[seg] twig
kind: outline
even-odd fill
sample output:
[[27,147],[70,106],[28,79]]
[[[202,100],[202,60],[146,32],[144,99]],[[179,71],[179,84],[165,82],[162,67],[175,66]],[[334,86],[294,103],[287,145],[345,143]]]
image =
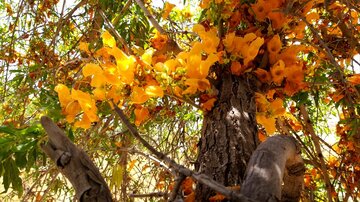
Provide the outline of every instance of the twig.
[[226,188],[226,187],[210,178],[209,176],[203,174],[197,173],[183,166],[178,164],[173,160],[162,153],[158,151],[153,147],[144,139],[140,135],[137,130],[129,121],[121,109],[112,101],[114,107],[116,112],[121,120],[124,124],[129,130],[132,135],[144,146],[159,159],[166,163],[177,172],[186,176],[191,177],[197,181],[224,195],[229,199],[233,199],[240,202],[250,202],[251,200],[244,196],[240,194]]
[[306,128],[306,131],[310,133],[311,138],[314,144],[317,155],[319,157],[321,168],[326,186],[328,201],[330,202],[332,201],[331,190],[332,187],[329,176],[327,172],[327,170],[324,158],[322,154],[322,153],[319,141],[319,137],[316,135],[307,111],[304,105],[302,104],[300,107],[300,112],[304,120],[304,124]]
[[106,16],[104,12],[100,9],[99,8],[99,13],[107,25],[108,27],[112,32],[115,36],[120,42],[124,47],[126,53],[132,55],[134,55],[133,51],[131,50],[125,40],[118,32],[114,27],[113,25]]
[[155,193],[140,194],[130,194],[128,195],[130,198],[134,198],[138,197],[136,198],[151,197],[162,197],[167,195],[167,193],[163,192],[153,192]]
[[186,177],[186,176],[181,174],[177,177],[176,182],[168,200],[170,202],[174,201],[179,194],[179,191],[181,187],[182,182],[183,182]]
[[[84,5],[87,1],[88,0],[83,0],[77,4],[73,9],[64,16],[64,18],[61,16],[57,24],[57,27],[53,38],[49,46],[50,47],[55,44],[56,40],[57,37],[59,33],[64,22],[66,22],[72,15],[77,9]],[[65,2],[64,0],[64,4],[65,6]],[[64,7],[63,5],[63,7],[62,10]]]
[[151,23],[160,34],[166,34],[166,32],[155,19],[148,10],[145,6],[142,0],[135,0],[138,6],[142,9],[144,13]]

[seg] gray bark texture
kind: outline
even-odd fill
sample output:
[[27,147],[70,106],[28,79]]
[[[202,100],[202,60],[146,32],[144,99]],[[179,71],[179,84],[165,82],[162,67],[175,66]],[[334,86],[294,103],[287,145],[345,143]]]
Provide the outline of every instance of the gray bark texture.
[[112,201],[111,194],[107,184],[102,177],[98,169],[84,151],[75,146],[65,134],[56,124],[52,122],[50,118],[44,116],[41,119],[41,123],[48,135],[49,140],[48,143],[42,145],[42,149],[56,164],[62,174],[70,181],[74,188],[76,193],[75,199],[82,202],[105,202]]
[[293,137],[280,135],[278,136],[269,137],[265,142],[260,144],[251,157],[247,167],[245,180],[241,187],[241,194],[250,199],[255,201],[272,202],[281,201],[294,202],[299,201],[302,188],[303,188],[303,176],[305,169],[303,161],[300,154],[300,148],[296,141]]
[[[242,184],[247,164],[252,154],[259,142],[257,134],[256,113],[256,105],[254,97],[254,90],[250,87],[255,85],[244,77],[233,76],[228,72],[222,73],[221,83],[218,84],[219,94],[218,99],[213,108],[213,110],[204,115],[203,129],[200,141],[198,147],[198,159],[195,167],[198,172],[208,175],[216,181],[226,186],[236,186]],[[196,201],[206,201],[216,193],[207,186],[201,184],[197,184],[196,193]]]

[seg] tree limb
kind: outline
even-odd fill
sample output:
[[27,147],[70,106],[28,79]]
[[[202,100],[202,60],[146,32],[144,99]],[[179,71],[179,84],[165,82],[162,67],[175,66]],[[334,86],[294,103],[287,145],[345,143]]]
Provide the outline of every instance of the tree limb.
[[112,201],[111,193],[105,181],[96,167],[84,151],[76,147],[60,128],[49,118],[44,115],[41,119],[41,123],[48,135],[49,142],[41,145],[42,149],[56,164],[62,174],[64,174],[74,187],[76,194],[75,198],[81,202]]
[[245,175],[245,180],[241,187],[241,191],[240,193],[249,198],[256,201],[299,201],[303,183],[303,176],[305,169],[303,161],[300,154],[300,148],[293,137],[289,136],[280,135],[270,137],[265,141],[259,145],[252,155],[247,167]]

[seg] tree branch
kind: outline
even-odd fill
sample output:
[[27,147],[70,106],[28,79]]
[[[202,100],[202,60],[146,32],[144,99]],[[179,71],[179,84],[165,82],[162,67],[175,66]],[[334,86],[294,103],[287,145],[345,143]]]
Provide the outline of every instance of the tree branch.
[[144,13],[151,23],[160,34],[166,34],[166,32],[155,19],[148,10],[145,6],[142,0],[135,0],[138,6],[142,9]]
[[76,147],[60,128],[47,117],[43,116],[41,119],[41,123],[48,135],[49,142],[41,145],[42,150],[54,161],[62,174],[64,174],[73,186],[76,192],[76,199],[82,202],[108,201],[112,201],[112,197],[106,182],[105,182],[97,168],[84,151]]
[[124,124],[129,130],[132,135],[144,146],[159,159],[170,165],[169,166],[177,172],[183,175],[190,177],[203,184],[224,195],[229,199],[236,200],[240,202],[249,202],[253,201],[249,199],[240,194],[226,188],[226,187],[210,178],[209,176],[202,174],[196,173],[189,169],[183,166],[178,164],[173,160],[162,153],[158,151],[153,147],[144,139],[140,135],[137,130],[129,121],[121,109],[113,102],[112,103],[116,112]]
[[297,144],[295,139],[290,136],[279,135],[267,138],[267,140],[261,143],[252,155],[247,167],[245,175],[245,180],[241,187],[241,193],[245,196],[257,201],[299,201],[303,184],[303,176],[305,169],[303,161],[300,154],[300,148]]
[[111,31],[124,47],[126,53],[132,55],[134,55],[133,51],[131,50],[126,42],[114,27],[113,25],[106,16],[104,12],[100,9],[99,10],[99,14],[100,14],[107,25],[108,27]]

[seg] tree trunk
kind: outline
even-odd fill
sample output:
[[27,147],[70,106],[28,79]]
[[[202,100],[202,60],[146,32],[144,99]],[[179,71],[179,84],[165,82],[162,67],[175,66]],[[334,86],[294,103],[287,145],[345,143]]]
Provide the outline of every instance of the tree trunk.
[[[226,186],[235,186],[240,185],[243,181],[246,167],[251,155],[258,144],[257,127],[255,114],[256,112],[256,105],[254,97],[254,91],[251,87],[255,85],[245,77],[239,77],[233,76],[228,72],[223,72],[221,78],[221,82],[217,88],[219,91],[218,99],[213,109],[204,116],[203,131],[198,147],[198,157],[196,165],[196,170],[209,176],[218,182]],[[198,184],[196,191],[196,201],[208,201],[209,197],[215,194],[213,190],[203,184]]]

